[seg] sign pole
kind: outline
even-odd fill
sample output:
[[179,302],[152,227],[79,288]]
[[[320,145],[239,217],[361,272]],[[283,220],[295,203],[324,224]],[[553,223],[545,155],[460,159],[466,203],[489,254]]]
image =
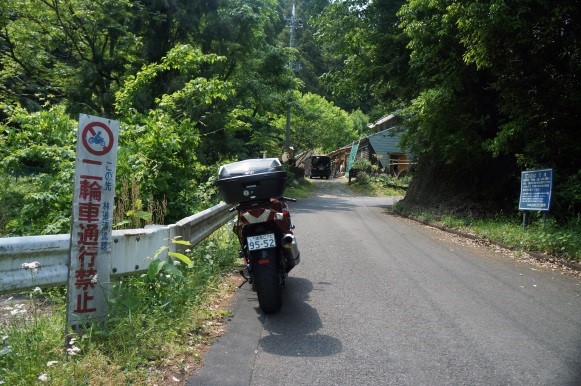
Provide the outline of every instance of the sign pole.
[[75,333],[81,335],[86,327],[96,322],[101,323],[106,322],[108,314],[107,292],[109,291],[112,243],[112,228],[119,126],[119,122],[102,118],[81,114],[79,118],[79,128],[77,136],[77,144],[71,230],[71,246],[70,250],[67,298],[67,324],[65,336],[67,340],[71,329]]

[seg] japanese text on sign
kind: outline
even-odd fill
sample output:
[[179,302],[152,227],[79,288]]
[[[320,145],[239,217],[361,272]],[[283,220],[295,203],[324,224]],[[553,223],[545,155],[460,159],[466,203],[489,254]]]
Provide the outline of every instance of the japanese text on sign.
[[108,283],[112,237],[112,214],[114,199],[118,130],[118,122],[81,114],[79,122],[73,203],[73,217],[71,233],[71,253],[69,267],[69,275],[67,317],[67,323],[74,328],[88,322],[105,320],[108,312],[107,304],[104,295],[103,283]]
[[521,188],[519,204],[519,210],[526,210],[549,211],[552,189],[552,169],[543,169],[541,170],[523,171],[521,174]]

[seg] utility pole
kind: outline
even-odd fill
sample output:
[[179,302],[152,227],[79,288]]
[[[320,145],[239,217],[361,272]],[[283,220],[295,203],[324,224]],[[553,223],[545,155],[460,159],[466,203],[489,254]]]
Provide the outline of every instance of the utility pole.
[[[289,93],[288,104],[286,122],[285,145],[285,149],[289,149],[291,145],[290,136],[290,131],[291,109],[291,105],[292,97]],[[295,6],[294,0],[292,6],[292,11],[290,21],[290,47],[292,48],[294,47],[295,33],[295,29],[297,25],[297,22]],[[294,63],[290,60],[289,66],[295,73],[300,70],[300,66],[298,63]]]

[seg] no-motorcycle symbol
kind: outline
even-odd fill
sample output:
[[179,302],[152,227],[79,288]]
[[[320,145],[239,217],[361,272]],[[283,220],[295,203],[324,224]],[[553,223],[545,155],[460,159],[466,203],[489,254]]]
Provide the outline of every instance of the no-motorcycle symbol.
[[113,133],[107,125],[101,122],[94,121],[89,123],[83,128],[81,136],[83,145],[87,150],[90,153],[96,156],[102,156],[108,153],[112,148],[114,144],[114,138]]

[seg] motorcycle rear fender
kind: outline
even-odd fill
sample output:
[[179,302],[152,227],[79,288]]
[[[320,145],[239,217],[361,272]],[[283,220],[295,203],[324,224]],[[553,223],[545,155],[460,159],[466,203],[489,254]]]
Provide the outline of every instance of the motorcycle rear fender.
[[250,258],[250,262],[251,264],[255,263],[261,265],[266,265],[270,264],[270,258],[273,256],[278,256],[278,253],[276,253],[276,248],[267,248],[269,249],[265,249],[249,252]]

